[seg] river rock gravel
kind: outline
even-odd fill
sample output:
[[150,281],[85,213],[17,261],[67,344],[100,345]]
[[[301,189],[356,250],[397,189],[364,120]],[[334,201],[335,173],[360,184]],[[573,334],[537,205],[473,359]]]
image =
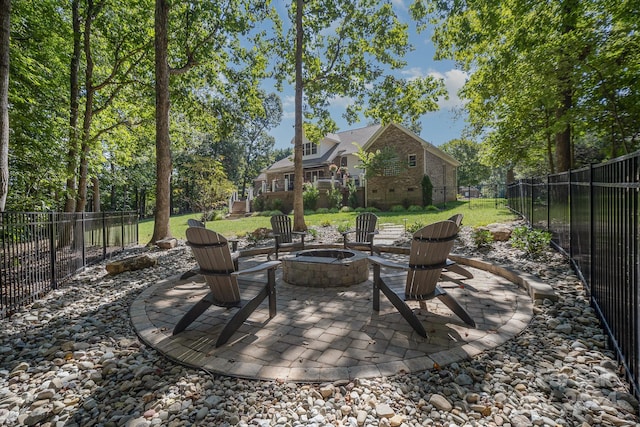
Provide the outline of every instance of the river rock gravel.
[[[468,228],[457,241],[456,252],[505,265],[535,275],[551,284],[559,296],[559,301],[535,301],[534,316],[528,328],[517,337],[474,358],[424,372],[380,378],[336,381],[324,384],[300,384],[276,381],[256,381],[226,377],[177,365],[140,342],[131,325],[127,308],[142,290],[160,280],[194,267],[190,252],[184,244],[166,251],[138,248],[121,253],[118,258],[144,253],[159,260],[156,267],[109,276],[103,264],[89,267],[52,292],[0,323],[0,425],[5,426],[223,426],[506,426],[639,426],[637,399],[632,394],[585,293],[583,285],[562,256],[550,251],[537,259],[530,259],[501,241],[480,252],[473,249]],[[316,239],[327,242],[340,236],[332,227],[322,227]]]

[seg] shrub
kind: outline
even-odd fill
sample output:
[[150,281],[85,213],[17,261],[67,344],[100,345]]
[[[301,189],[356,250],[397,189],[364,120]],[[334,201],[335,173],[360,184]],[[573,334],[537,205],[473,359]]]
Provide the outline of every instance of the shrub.
[[365,208],[363,207],[358,207],[354,209],[354,212],[359,213],[365,212]]
[[349,221],[343,221],[342,223],[338,224],[337,228],[336,226],[338,232],[343,233],[351,229]]
[[317,202],[319,198],[319,190],[311,184],[308,183],[303,186],[303,204],[305,211],[306,209],[315,210],[316,208]]
[[316,229],[310,228],[307,231],[307,233],[311,235],[314,239],[317,238],[318,234],[318,231]]
[[474,244],[476,248],[490,247],[494,239],[492,234],[489,230],[482,228],[475,228],[472,233],[472,239]]
[[278,210],[271,210],[267,216],[271,216],[282,215],[283,213],[282,211]]
[[341,208],[343,196],[341,190],[337,188],[332,188],[328,191],[327,196],[330,209],[331,208]]
[[344,212],[346,213],[351,212],[354,210],[349,206],[343,206],[340,210],[340,212]]
[[329,209],[329,213],[337,213],[341,211],[338,208],[334,207]]
[[423,210],[423,208],[421,206],[417,205],[412,205],[408,207],[407,211],[410,212],[422,212]]
[[261,211],[265,210],[265,200],[263,196],[259,196],[255,198],[254,197],[252,204],[253,204],[252,209],[255,211]]
[[270,210],[275,211],[283,211],[283,201],[279,198],[275,198],[271,201]]
[[422,228],[426,226],[425,225],[423,222],[419,221],[415,221],[414,223],[407,225],[407,232],[413,234]]
[[393,212],[405,212],[405,207],[401,205],[395,205],[391,207],[390,211]]
[[375,207],[368,207],[364,209],[364,212],[368,212],[375,213],[380,212],[380,209],[379,209]]
[[310,209],[305,209],[304,211],[304,215],[310,215],[315,214],[315,211]]
[[358,206],[357,187],[356,187],[354,182],[350,181],[347,185],[348,193],[348,205],[353,208],[359,207]]
[[321,222],[321,226],[323,227],[327,227],[331,226],[331,221],[327,219]]
[[426,206],[432,205],[433,201],[433,185],[428,175],[424,175],[421,183],[422,191],[423,205]]
[[329,209],[327,208],[320,208],[316,210],[316,213],[319,214],[324,214],[329,213]]
[[512,247],[523,250],[529,255],[536,257],[544,253],[549,246],[552,236],[550,232],[542,230],[531,229],[525,226],[519,226],[514,229],[512,233],[509,241]]
[[440,209],[434,205],[427,205],[424,210],[427,212],[440,212]]
[[266,211],[262,211],[258,214],[261,216],[266,216],[264,217],[271,216],[271,211],[265,210]]

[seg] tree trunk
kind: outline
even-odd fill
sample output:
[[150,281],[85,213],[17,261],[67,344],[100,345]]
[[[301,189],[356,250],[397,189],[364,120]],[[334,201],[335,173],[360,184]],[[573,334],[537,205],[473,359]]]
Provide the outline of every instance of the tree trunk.
[[169,68],[167,56],[168,43],[167,34],[169,6],[168,0],[156,0],[155,9],[155,67],[156,81],[155,86],[156,96],[156,202],[154,229],[150,244],[156,241],[172,237],[169,226],[170,214],[170,196],[171,158],[169,132]]
[[302,113],[303,91],[302,68],[303,38],[303,33],[302,18],[303,14],[304,0],[296,0],[296,35],[295,58],[295,112],[294,135],[294,201],[293,205],[294,213],[294,218],[293,229],[296,231],[304,231],[307,229],[304,218],[303,191],[303,121]]
[[79,69],[81,50],[81,36],[79,10],[79,0],[72,0],[73,51],[70,64],[70,101],[69,132],[69,148],[67,154],[67,164],[66,195],[64,212],[74,212],[76,208],[78,161],[78,132],[77,128],[79,104]]
[[87,0],[87,9],[85,18],[84,33],[84,51],[86,63],[85,76],[85,107],[81,137],[80,162],[80,170],[78,182],[78,194],[76,208],[76,212],[84,212],[86,206],[88,182],[88,165],[90,150],[90,136],[91,124],[93,117],[93,102],[95,95],[95,88],[93,84],[93,77],[94,63],[91,48],[91,29],[94,13],[93,0]]
[[10,47],[10,14],[11,0],[0,0],[0,9],[1,13],[0,22],[0,212],[5,212],[6,200],[8,195],[9,181],[9,166],[8,162],[9,140],[9,107],[8,100]]
[[99,181],[97,177],[93,177],[92,180],[93,205],[93,212],[100,212],[101,208],[100,191],[99,185]]
[[[563,123],[562,129],[556,133],[555,137],[556,147],[556,164],[557,172],[564,172],[569,170],[572,165],[571,150],[571,130],[569,117],[573,104],[573,83],[572,74],[573,66],[572,53],[568,51],[561,51],[558,66],[558,86],[559,104],[556,110],[556,121]],[[565,36],[576,30],[576,18],[577,0],[563,0],[561,5],[562,23],[561,34]],[[566,46],[565,49],[571,49]]]

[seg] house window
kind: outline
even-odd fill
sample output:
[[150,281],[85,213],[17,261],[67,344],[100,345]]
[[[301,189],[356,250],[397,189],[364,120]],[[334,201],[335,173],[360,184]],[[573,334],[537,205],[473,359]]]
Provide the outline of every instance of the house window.
[[343,167],[347,167],[348,165],[347,161],[347,157],[342,157],[340,162],[340,166]]
[[383,176],[396,176],[400,174],[400,165],[398,159],[395,159],[388,161],[383,170]]
[[304,144],[303,149],[303,155],[305,156],[315,154],[317,154],[318,150],[318,148],[317,144],[309,142],[308,142]]
[[415,154],[409,154],[408,157],[408,167],[416,167],[417,165],[417,155]]

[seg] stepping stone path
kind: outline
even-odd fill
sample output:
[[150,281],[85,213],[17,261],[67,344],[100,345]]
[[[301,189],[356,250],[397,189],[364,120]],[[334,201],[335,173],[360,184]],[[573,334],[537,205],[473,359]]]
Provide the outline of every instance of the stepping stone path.
[[375,235],[374,241],[375,245],[385,246],[386,245],[392,245],[404,235],[405,229],[403,225],[401,225],[390,223],[383,223],[379,225],[379,234]]

